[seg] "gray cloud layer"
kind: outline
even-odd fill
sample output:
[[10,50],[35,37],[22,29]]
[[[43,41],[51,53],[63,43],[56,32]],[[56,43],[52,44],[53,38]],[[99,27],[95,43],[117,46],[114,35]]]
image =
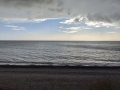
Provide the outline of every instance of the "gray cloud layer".
[[[87,18],[85,19],[82,19],[82,22],[86,22],[86,19],[89,21],[90,22],[102,22],[110,24],[113,24],[117,26],[120,26],[120,0],[0,0],[0,19],[3,20],[24,20],[22,21],[27,20],[41,19],[50,18],[72,18],[78,16],[82,16],[80,17]],[[74,22],[79,22],[80,20],[80,18],[75,18]]]

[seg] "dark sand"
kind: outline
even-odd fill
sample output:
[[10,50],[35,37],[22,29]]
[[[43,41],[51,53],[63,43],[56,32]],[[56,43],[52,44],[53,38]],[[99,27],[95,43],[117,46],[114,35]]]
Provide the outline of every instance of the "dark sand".
[[109,68],[103,67],[86,67],[88,68],[82,67],[35,67],[31,66],[25,67],[18,66],[20,67],[12,66],[0,66],[0,90],[120,90],[120,68],[118,67],[113,67]]

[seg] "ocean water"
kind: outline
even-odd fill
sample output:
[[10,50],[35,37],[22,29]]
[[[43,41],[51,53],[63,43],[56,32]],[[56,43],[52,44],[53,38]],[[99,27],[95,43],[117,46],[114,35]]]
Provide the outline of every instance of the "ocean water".
[[55,41],[0,41],[0,65],[58,65],[62,66],[66,65],[75,66],[77,65],[82,66],[120,66],[120,42],[115,42],[109,41],[111,42],[106,42],[98,41],[100,42],[94,41]]

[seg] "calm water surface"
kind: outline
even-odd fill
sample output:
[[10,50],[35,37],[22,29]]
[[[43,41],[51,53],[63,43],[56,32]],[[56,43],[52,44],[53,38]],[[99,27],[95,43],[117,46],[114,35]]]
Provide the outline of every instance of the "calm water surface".
[[96,66],[94,65],[103,66],[120,66],[120,42],[85,42],[79,41],[81,42],[69,41],[59,41],[61,42],[55,41],[0,41],[0,65],[22,65],[73,65],[92,66]]

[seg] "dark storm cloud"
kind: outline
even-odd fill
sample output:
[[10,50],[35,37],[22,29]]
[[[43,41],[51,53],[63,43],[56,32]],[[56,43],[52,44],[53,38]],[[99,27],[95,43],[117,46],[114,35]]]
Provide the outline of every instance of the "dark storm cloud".
[[33,6],[37,4],[48,4],[53,3],[53,0],[0,0],[0,5],[2,6],[6,5],[6,7],[9,6],[13,7],[14,6],[18,7],[19,5],[20,7],[23,6],[28,7]]
[[22,21],[22,19],[26,20],[24,19],[28,20],[39,19],[51,18],[55,18],[58,16],[55,14],[61,13],[63,10],[62,6],[61,8],[62,2],[63,1],[57,0],[0,0],[0,19],[9,20],[21,19]]
[[108,18],[105,14],[105,16],[99,13],[93,15],[89,14],[87,16],[88,20],[91,21],[96,22],[94,21],[103,22],[112,23],[112,22],[109,17]]
[[[21,20],[25,19],[28,20],[40,19],[51,18],[70,18],[72,19],[72,23],[85,22],[83,23],[94,22],[98,22],[106,23],[110,24],[119,25],[120,21],[120,0],[0,0],[0,19],[5,20],[14,20],[12,19]],[[81,17],[78,17],[79,16]]]

